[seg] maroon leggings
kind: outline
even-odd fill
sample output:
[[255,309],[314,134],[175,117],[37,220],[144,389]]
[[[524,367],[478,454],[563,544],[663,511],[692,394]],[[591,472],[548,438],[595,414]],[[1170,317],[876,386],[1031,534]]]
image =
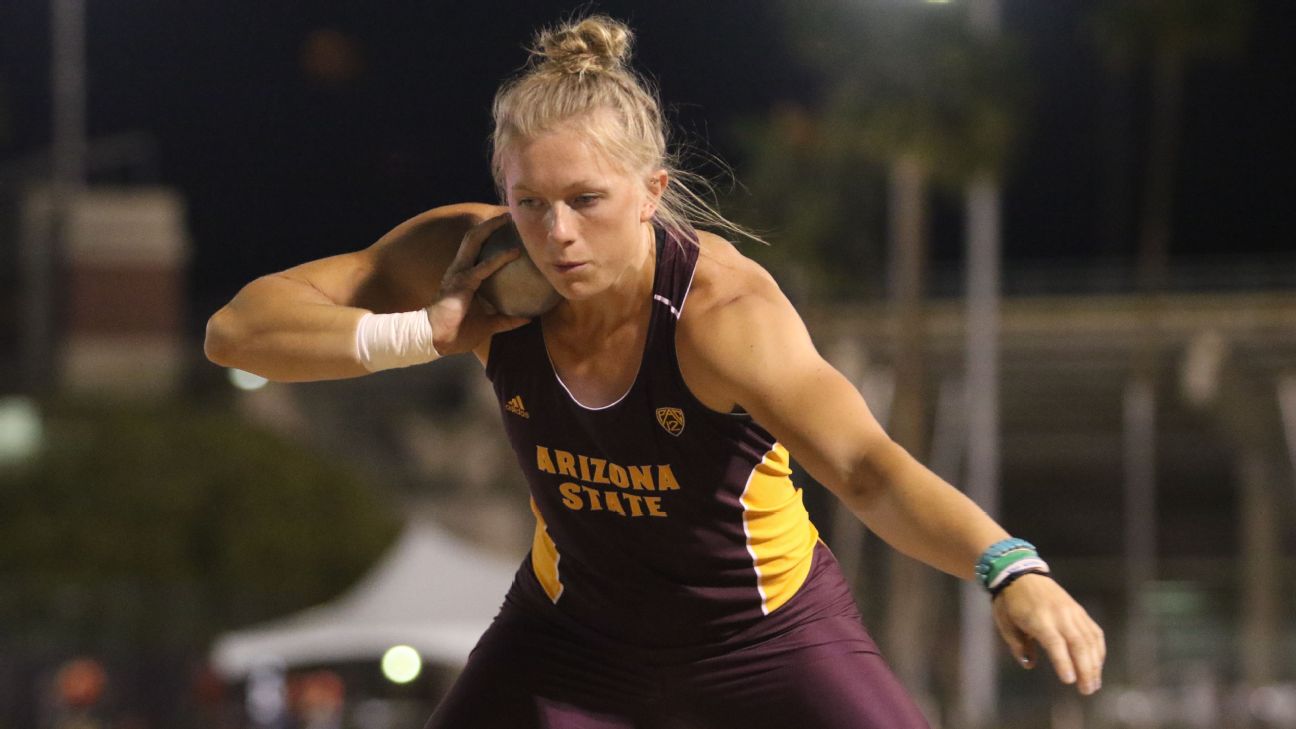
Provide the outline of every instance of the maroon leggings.
[[[758,632],[749,632],[690,655],[678,652],[647,651],[572,630],[510,598],[471,654],[467,666],[431,718],[426,729],[927,729],[928,723],[892,673],[863,627],[835,562],[822,546],[827,562],[817,566],[815,580],[828,580],[827,588],[839,597],[825,616],[821,610],[806,621],[804,610],[789,610],[796,598],[765,619]],[[814,594],[824,595],[825,583],[818,582]]]

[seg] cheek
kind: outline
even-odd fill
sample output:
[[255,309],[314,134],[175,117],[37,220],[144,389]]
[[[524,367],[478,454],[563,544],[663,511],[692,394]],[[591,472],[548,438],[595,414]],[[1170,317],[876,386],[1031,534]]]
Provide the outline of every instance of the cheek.
[[524,241],[535,242],[543,241],[545,234],[545,228],[542,215],[533,210],[520,207],[510,204],[508,208],[512,223],[519,233]]
[[546,239],[546,231],[544,225],[537,222],[537,216],[532,215],[523,217],[514,214],[513,221],[521,237],[529,251],[542,244]]

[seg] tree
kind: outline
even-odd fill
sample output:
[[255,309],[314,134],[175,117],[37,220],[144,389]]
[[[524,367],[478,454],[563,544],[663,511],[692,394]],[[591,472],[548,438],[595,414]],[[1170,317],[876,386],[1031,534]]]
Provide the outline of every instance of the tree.
[[[0,534],[0,641],[41,635],[54,646],[90,642],[92,647],[165,643],[174,637],[160,626],[169,626],[183,643],[170,649],[201,649],[207,638],[224,629],[312,605],[337,594],[359,577],[395,537],[398,521],[375,493],[330,459],[320,457],[222,412],[165,407],[55,405],[48,411],[46,448],[36,462],[0,472]],[[116,598],[141,602],[132,611],[101,603]]]
[[1243,0],[1220,2],[1213,0],[1109,0],[1097,7],[1091,25],[1094,39],[1108,69],[1117,75],[1132,66],[1147,64],[1150,77],[1151,111],[1147,138],[1149,147],[1138,227],[1138,276],[1141,288],[1154,291],[1164,285],[1169,252],[1175,171],[1177,164],[1184,78],[1188,66],[1193,60],[1226,57],[1242,48],[1250,16],[1250,3]]
[[879,236],[883,217],[880,207],[860,203],[883,196],[885,178],[875,161],[854,152],[838,150],[829,141],[828,121],[821,111],[789,101],[775,108],[767,119],[749,120],[739,125],[737,137],[746,153],[742,177],[747,195],[734,195],[727,206],[740,219],[771,239],[768,248],[749,247],[747,253],[767,266],[794,300],[836,302],[875,299],[883,294],[885,256]]
[[[814,112],[798,109],[778,111],[762,136],[749,133],[749,139],[771,146],[786,143],[782,150],[756,149],[758,175],[751,181],[755,199],[783,201],[785,206],[765,204],[764,211],[787,217],[775,224],[811,238],[836,230],[859,231],[861,219],[873,219],[868,198],[843,199],[835,193],[872,169],[887,169],[891,297],[898,336],[893,365],[897,383],[889,429],[894,439],[920,458],[926,457],[928,434],[923,322],[927,249],[928,188],[934,185],[960,191],[974,175],[999,176],[1008,162],[1025,95],[1019,55],[1012,44],[973,33],[957,9],[912,4],[841,2],[788,5],[787,20],[805,60],[823,77],[825,92]],[[901,556],[892,560],[885,642],[900,677],[919,694],[929,693],[929,625],[933,586],[931,571]],[[873,243],[868,260],[882,257],[873,237],[838,233],[838,240]],[[818,266],[843,270],[837,257]]]

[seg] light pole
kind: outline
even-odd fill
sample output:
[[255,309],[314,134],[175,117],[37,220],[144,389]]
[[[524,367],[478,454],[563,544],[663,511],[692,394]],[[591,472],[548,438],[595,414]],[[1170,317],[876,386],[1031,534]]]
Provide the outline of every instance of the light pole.
[[[998,517],[1000,494],[999,356],[1001,289],[1001,213],[1000,186],[994,174],[984,169],[976,171],[965,192],[967,238],[966,351],[966,387],[968,412],[966,493],[992,517]],[[996,719],[999,678],[991,604],[978,584],[964,583],[960,590],[960,691],[958,712],[962,725],[970,729],[986,727]],[[969,22],[975,35],[994,38],[1000,31],[1000,0],[969,0]]]
[[48,187],[48,212],[38,205],[36,213],[48,215],[43,226],[38,226],[23,241],[22,263],[25,285],[23,352],[24,381],[28,392],[38,393],[50,386],[55,337],[55,312],[52,299],[56,259],[68,232],[75,202],[86,181],[85,0],[50,0],[51,40],[52,133],[50,183]]

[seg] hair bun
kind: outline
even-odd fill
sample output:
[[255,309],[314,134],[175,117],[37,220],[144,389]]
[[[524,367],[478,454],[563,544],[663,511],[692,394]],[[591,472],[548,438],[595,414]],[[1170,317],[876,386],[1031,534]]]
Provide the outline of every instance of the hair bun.
[[531,51],[542,67],[549,68],[559,72],[579,75],[589,72],[618,70],[624,68],[630,57],[633,33],[624,23],[603,15],[594,15],[556,28],[546,29],[540,32]]

